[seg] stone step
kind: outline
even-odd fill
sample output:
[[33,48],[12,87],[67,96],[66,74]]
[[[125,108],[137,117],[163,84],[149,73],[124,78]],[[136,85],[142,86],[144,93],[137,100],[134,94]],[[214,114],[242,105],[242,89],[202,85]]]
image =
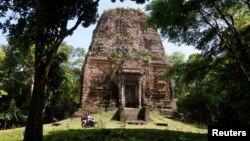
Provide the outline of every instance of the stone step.
[[134,120],[130,121],[127,121],[128,124],[139,125],[145,125],[147,123],[145,121],[141,120]]
[[125,116],[127,121],[134,121],[139,120],[139,114],[141,109],[137,108],[126,108],[124,109],[125,113]]

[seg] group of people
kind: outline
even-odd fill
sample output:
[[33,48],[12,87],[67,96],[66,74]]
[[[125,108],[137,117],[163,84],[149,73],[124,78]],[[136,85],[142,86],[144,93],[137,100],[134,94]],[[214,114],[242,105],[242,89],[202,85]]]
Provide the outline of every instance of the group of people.
[[81,117],[82,127],[94,127],[97,122],[92,118],[89,112],[86,112],[82,114]]

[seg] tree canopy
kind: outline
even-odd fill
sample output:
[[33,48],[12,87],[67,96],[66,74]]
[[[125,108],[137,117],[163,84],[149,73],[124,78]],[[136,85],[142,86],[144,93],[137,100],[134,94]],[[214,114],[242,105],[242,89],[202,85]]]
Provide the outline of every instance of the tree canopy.
[[[0,28],[5,32],[8,32],[8,38],[10,46],[18,46],[24,53],[33,44],[35,44],[35,55],[34,85],[30,102],[30,110],[27,121],[27,127],[26,125],[24,140],[42,140],[43,109],[45,104],[45,87],[49,72],[55,58],[58,49],[65,37],[71,35],[78,26],[88,27],[91,24],[95,23],[98,16],[97,13],[97,8],[99,0],[74,0],[70,1],[66,0],[61,1],[51,0],[23,0],[19,1],[15,0],[4,0],[0,3],[1,17],[5,17],[5,21],[0,24]],[[71,27],[67,27],[70,20],[75,20],[75,24]]]
[[[32,46],[30,50],[26,52],[25,56],[18,48],[11,46],[1,46],[2,53],[5,54],[4,60],[0,62],[0,104],[1,102],[0,111],[0,129],[6,129],[16,127],[24,126],[27,119],[27,114],[29,107],[29,101],[31,97],[32,90],[34,82],[34,46]],[[46,86],[45,97],[46,101],[44,109],[44,123],[48,123],[65,118],[71,114],[77,109],[80,102],[80,84],[79,84],[81,73],[81,67],[78,66],[83,63],[84,59],[83,59],[85,51],[81,48],[74,48],[64,43],[62,43],[55,58],[54,62],[49,73],[49,77],[46,83],[47,87]]]
[[249,105],[247,101],[249,101],[249,93],[250,89],[244,75],[234,61],[234,60],[229,58],[228,55],[218,58],[214,58],[206,56],[199,54],[191,55],[187,61],[181,64],[174,65],[171,69],[167,71],[165,75],[176,80],[177,86],[176,84],[175,92],[178,99],[177,104],[177,108],[178,112],[182,113],[185,120],[191,122],[210,124],[235,125],[239,125],[250,124],[249,118],[250,116],[246,109],[249,109]]
[[197,49],[201,50],[201,54],[192,55],[186,62],[180,63],[176,63],[166,72],[165,77],[177,80],[179,88],[175,88],[175,92],[178,97],[177,107],[179,112],[183,114],[184,119],[188,121],[209,124],[224,124],[229,125],[250,124],[248,110],[250,106],[248,102],[250,96],[249,92],[250,84],[250,49],[249,38],[250,18],[249,13],[250,9],[249,5],[250,1],[240,0],[191,0],[187,1],[183,0],[154,0],[147,7],[150,17],[148,21],[149,25],[154,26],[160,30],[163,36],[175,43],[187,44],[193,46]]
[[[0,18],[5,19],[0,22],[0,29],[2,29],[4,33],[8,33],[8,40],[10,45],[17,46],[19,47],[21,52],[27,51],[31,45],[35,44],[34,79],[34,86],[32,90],[32,96],[30,102],[30,108],[25,131],[24,140],[35,140],[40,141],[42,140],[43,120],[43,110],[45,103],[45,90],[46,82],[48,79],[50,70],[55,58],[60,45],[66,36],[72,35],[74,31],[79,26],[87,27],[95,22],[98,16],[97,13],[98,4],[99,0],[63,0],[59,1],[55,0],[0,0]],[[68,22],[73,20],[75,23],[72,27],[68,27]],[[131,0],[142,4],[146,0]]]
[[183,43],[189,45],[191,45],[200,50],[206,55],[215,56],[220,56],[228,52],[244,73],[250,86],[250,68],[249,45],[245,42],[243,42],[244,38],[239,32],[242,28],[249,28],[250,24],[249,7],[249,1],[241,0],[191,0],[187,1],[181,0],[155,0],[150,3],[147,7],[147,9],[150,13],[150,17],[148,21],[150,25],[153,25],[160,29],[163,36],[167,37],[170,41],[178,43]]

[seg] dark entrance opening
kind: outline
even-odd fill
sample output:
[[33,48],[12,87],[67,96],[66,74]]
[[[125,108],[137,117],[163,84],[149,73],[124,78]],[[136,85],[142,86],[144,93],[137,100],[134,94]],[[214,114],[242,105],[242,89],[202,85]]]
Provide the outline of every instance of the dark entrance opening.
[[129,107],[134,108],[138,107],[138,92],[137,88],[138,90],[136,83],[129,83],[125,84],[125,107]]

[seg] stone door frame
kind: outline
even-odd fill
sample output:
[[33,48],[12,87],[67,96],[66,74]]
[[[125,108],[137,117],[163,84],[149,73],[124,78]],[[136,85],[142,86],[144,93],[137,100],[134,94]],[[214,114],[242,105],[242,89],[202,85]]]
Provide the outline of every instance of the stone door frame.
[[[127,108],[126,107],[126,101],[125,97],[126,99],[125,92],[126,91],[125,88],[126,84],[130,84],[132,83],[137,86],[134,87],[138,90],[134,90],[137,92],[138,96],[138,105],[137,107],[133,107],[133,108],[137,108],[141,109],[142,105],[141,107],[141,76],[137,74],[132,74],[134,75],[128,74],[130,75],[126,74],[122,74],[121,76],[120,74],[120,78],[119,95],[120,103],[121,107]],[[131,108],[130,106],[129,108]]]

